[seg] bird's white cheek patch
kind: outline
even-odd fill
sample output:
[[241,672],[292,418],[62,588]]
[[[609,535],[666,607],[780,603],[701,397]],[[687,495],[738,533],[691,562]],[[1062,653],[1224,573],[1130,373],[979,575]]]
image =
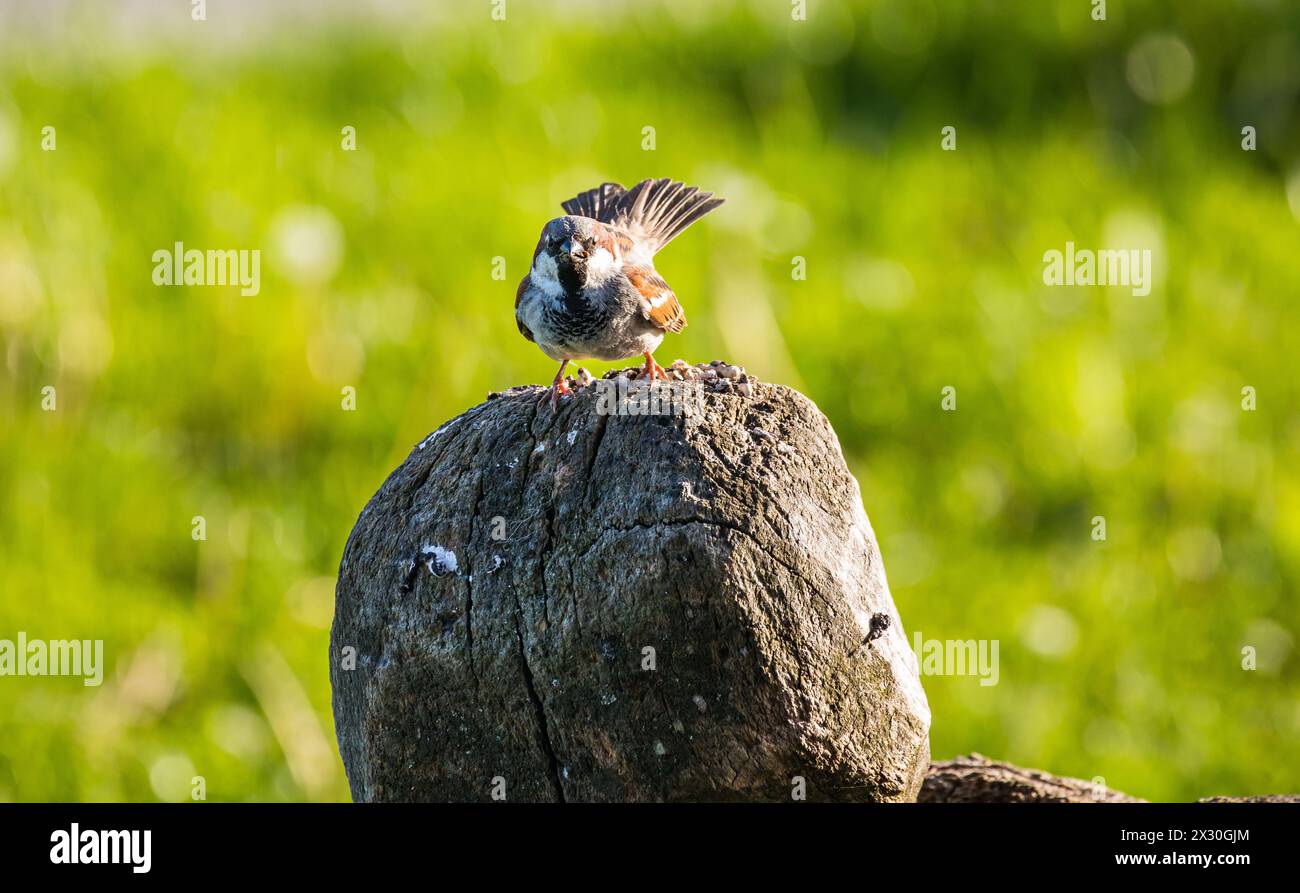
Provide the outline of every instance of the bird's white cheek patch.
[[557,266],[553,258],[543,252],[537,256],[530,274],[530,280],[547,295],[551,297],[558,297],[563,295],[563,289],[558,280],[558,271]]
[[616,271],[616,261],[610,252],[604,248],[598,248],[589,258],[587,266],[587,283],[599,283],[610,277]]

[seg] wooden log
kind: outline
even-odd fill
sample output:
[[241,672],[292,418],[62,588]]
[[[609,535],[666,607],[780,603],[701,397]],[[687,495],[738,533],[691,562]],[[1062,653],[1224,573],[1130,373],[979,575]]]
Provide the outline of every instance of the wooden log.
[[929,712],[913,655],[888,589],[875,537],[829,422],[808,399],[788,388],[753,381],[731,369],[709,381],[662,382],[651,414],[612,379],[580,388],[553,413],[535,386],[500,394],[443,425],[412,451],[365,507],[347,544],[340,568],[330,654],[336,728],[354,799],[361,801],[449,800],[598,801],[765,800],[914,801],[928,767]]

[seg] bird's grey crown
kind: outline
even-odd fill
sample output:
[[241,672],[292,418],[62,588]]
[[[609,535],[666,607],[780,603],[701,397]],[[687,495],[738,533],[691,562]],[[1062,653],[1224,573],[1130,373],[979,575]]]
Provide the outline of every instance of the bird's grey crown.
[[594,222],[587,218],[567,215],[551,219],[543,229],[543,236],[549,241],[559,242],[577,236],[590,239],[594,232],[593,226]]

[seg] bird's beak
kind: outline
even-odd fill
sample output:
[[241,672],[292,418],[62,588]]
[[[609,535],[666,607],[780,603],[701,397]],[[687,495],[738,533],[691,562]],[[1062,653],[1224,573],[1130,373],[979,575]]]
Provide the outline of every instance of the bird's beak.
[[572,239],[566,239],[561,246],[562,251],[566,254],[579,259],[585,255],[585,250],[580,242]]

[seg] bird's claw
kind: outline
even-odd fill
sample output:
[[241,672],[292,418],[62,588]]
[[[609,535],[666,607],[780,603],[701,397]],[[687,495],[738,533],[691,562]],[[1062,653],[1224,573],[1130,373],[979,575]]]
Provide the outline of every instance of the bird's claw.
[[566,380],[557,381],[541,395],[540,400],[543,402],[548,402],[553,412],[558,408],[559,399],[561,396],[570,394],[571,390],[568,385]]
[[669,377],[663,368],[647,352],[646,356],[646,363],[639,377],[643,379],[649,379],[652,383],[656,378],[667,381]]

